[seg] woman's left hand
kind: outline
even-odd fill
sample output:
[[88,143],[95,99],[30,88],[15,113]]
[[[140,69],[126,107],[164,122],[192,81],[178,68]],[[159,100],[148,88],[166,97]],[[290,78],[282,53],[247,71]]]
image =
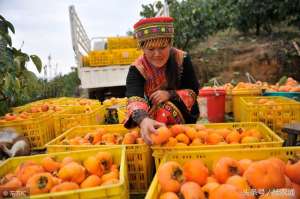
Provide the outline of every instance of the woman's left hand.
[[160,103],[165,102],[169,100],[170,96],[169,92],[164,90],[159,90],[155,91],[155,92],[151,94],[150,99],[153,104],[156,105]]

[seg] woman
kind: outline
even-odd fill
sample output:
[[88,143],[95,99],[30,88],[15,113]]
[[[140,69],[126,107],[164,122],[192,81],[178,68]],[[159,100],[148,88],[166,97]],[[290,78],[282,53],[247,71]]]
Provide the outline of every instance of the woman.
[[139,47],[143,50],[143,55],[138,58],[132,65],[129,70],[126,83],[126,96],[129,98],[127,107],[128,117],[125,123],[125,128],[130,128],[139,125],[141,129],[141,136],[147,144],[152,144],[150,134],[155,132],[157,128],[166,125],[188,123],[195,123],[199,114],[196,98],[198,92],[199,86],[190,58],[187,53],[173,47],[172,44],[174,35],[173,18],[169,17],[144,18],[134,25],[135,36],[138,42]]

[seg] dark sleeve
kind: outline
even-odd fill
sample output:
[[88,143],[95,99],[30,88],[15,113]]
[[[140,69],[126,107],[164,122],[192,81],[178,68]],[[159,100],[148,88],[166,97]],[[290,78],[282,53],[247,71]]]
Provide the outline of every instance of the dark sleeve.
[[183,66],[183,70],[181,80],[181,89],[192,89],[195,93],[197,95],[200,86],[196,76],[195,71],[192,64],[191,59],[189,55],[185,55],[187,56],[184,59]]
[[126,97],[129,97],[136,96],[144,98],[144,88],[145,80],[143,76],[140,73],[136,67],[132,66],[130,66],[126,81]]

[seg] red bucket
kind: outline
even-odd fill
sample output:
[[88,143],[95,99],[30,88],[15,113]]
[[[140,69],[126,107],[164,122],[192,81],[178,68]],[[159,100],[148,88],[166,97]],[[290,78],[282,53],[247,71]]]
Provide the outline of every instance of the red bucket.
[[224,122],[225,108],[225,97],[226,93],[224,89],[204,88],[206,89],[200,89],[199,91],[199,95],[198,100],[200,112],[200,117],[207,117],[208,121],[217,123],[220,122]]

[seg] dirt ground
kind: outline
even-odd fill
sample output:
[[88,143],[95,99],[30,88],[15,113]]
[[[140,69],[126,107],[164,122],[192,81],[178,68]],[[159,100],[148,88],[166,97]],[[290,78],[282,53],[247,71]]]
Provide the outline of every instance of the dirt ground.
[[300,57],[292,43],[293,40],[300,44],[300,36],[299,32],[275,33],[270,36],[264,36],[258,37],[251,35],[245,36],[232,32],[224,32],[210,37],[204,42],[202,42],[189,52],[191,55],[194,66],[201,84],[208,82],[211,78],[215,78],[224,83],[229,82],[233,79],[237,81],[249,81],[244,73],[248,72],[257,80],[266,81],[271,83],[275,83],[284,75],[290,76],[300,81]]

